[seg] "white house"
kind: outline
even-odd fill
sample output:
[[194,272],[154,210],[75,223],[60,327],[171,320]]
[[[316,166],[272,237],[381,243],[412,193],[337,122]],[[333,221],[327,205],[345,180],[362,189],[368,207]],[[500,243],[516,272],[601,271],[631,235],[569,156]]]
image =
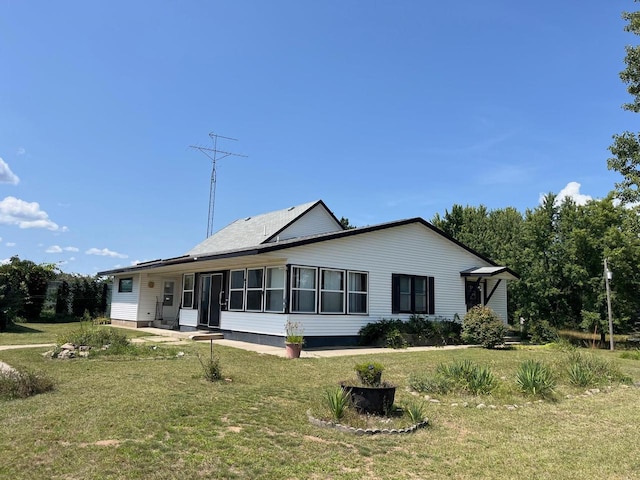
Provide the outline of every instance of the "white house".
[[507,281],[519,278],[511,269],[498,265],[442,232],[420,217],[346,230],[321,200],[278,211],[237,220],[211,236],[182,256],[152,261],[98,273],[115,277],[111,305],[111,318],[114,325],[145,326],[161,322],[184,330],[211,329],[222,332],[226,338],[283,346],[285,323],[290,320],[303,324],[306,346],[354,344],[360,327],[383,318],[408,318],[413,314],[452,319],[457,313],[461,318],[471,306],[481,303],[490,307],[507,322]]

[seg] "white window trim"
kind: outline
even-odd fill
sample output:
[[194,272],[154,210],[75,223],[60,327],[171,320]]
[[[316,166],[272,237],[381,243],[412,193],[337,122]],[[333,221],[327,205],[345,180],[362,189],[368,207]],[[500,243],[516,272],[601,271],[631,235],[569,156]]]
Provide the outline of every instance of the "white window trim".
[[[265,275],[265,271],[264,267],[258,267],[256,268],[247,268],[245,275],[245,292],[244,305],[245,311],[250,312],[260,312],[264,311],[264,297]],[[251,291],[256,291],[260,292],[260,305],[258,309],[248,309],[248,293]],[[260,287],[249,287],[249,270],[256,270],[262,271],[261,282]]]
[[[330,268],[320,268],[317,285],[319,306],[320,314],[329,315],[341,315],[345,314],[346,298],[345,300],[346,286],[347,280],[345,277],[346,271],[338,269]],[[324,271],[334,272],[338,272],[342,274],[342,282],[343,288],[340,290],[322,289],[322,275]],[[342,307],[341,311],[323,311],[322,296],[323,293],[342,293]]]
[[[290,291],[290,303],[291,307],[290,309],[291,313],[309,314],[313,314],[317,313],[318,307],[318,268],[316,267],[293,265],[291,269],[292,271],[292,279]],[[294,295],[292,294],[296,291],[310,291],[314,293],[314,309],[311,311],[304,311],[294,310],[293,305],[293,301]],[[295,278],[295,274],[293,273],[295,269],[303,269],[314,270],[315,287],[313,289],[303,288],[294,287],[293,282]]]
[[[368,315],[369,311],[369,272],[362,271],[348,270],[347,273],[347,279],[346,284],[347,292],[346,296],[347,308],[347,314],[352,315]],[[365,295],[366,299],[365,305],[365,312],[350,312],[350,302],[349,298],[351,293],[357,294],[361,294]],[[349,280],[351,273],[358,274],[366,276],[366,291],[351,290],[351,286]]]
[[[275,266],[277,267],[266,267],[264,275],[264,299],[263,304],[265,312],[282,313],[285,311],[285,304],[286,298],[285,294],[286,290],[286,281],[287,271],[285,267]],[[267,292],[274,291],[278,291],[278,290],[282,291],[282,295],[283,301],[280,310],[269,310],[267,304]],[[282,270],[284,274],[283,277],[283,282],[281,286],[277,287],[267,287],[268,270]]]
[[[244,311],[246,303],[245,294],[245,290],[246,278],[247,278],[245,269],[235,269],[229,271],[229,286],[228,309],[230,311]],[[232,288],[231,285],[233,272],[243,272],[243,284],[241,288]],[[242,303],[242,307],[238,309],[234,308],[231,308],[231,300],[232,292],[241,292]]]

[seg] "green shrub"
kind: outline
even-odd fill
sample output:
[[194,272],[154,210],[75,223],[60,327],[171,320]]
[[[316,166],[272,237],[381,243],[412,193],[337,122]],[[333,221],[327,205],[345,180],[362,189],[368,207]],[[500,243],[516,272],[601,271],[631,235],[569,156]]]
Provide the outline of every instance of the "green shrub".
[[50,391],[54,389],[54,384],[53,380],[44,374],[25,370],[0,371],[0,398],[5,399],[12,399],[23,398]]
[[536,344],[546,344],[556,342],[559,340],[559,335],[557,329],[550,324],[547,320],[540,320],[536,321],[531,321],[527,326],[526,333],[529,337],[530,342]]
[[496,381],[491,371],[488,367],[478,366],[466,377],[468,391],[474,395],[485,394],[489,394],[496,386]]
[[358,378],[363,385],[372,387],[376,387],[380,386],[381,382],[381,378],[384,367],[382,364],[375,362],[356,364],[354,368],[356,372]]
[[350,402],[350,392],[348,389],[344,389],[340,386],[325,391],[325,400],[334,420],[338,421],[342,419]]
[[490,369],[487,367],[480,366],[471,360],[466,359],[461,361],[457,361],[447,364],[439,364],[436,368],[436,374],[451,381],[460,390],[468,392],[474,395],[483,394],[488,394],[496,387],[497,383]]
[[396,349],[407,348],[408,344],[407,342],[399,330],[394,328],[386,336],[385,341],[386,347]]
[[526,394],[547,397],[553,394],[555,386],[555,381],[552,372],[548,367],[537,361],[533,360],[525,360],[520,366],[516,374],[516,383],[521,391]]
[[576,386],[585,387],[594,384],[594,378],[593,371],[581,363],[571,363],[568,367],[568,375],[570,383]]
[[203,361],[201,357],[198,354],[198,358],[202,367],[205,379],[211,382],[218,381],[222,379],[222,374],[221,365],[219,360],[217,356],[212,354],[209,358]]
[[386,336],[394,329],[402,330],[404,321],[403,323],[400,319],[381,319],[381,320],[367,324],[359,330],[359,340],[361,345],[375,345],[386,339]]
[[476,305],[468,311],[464,318],[461,335],[464,342],[470,344],[477,344],[481,345],[485,348],[493,348],[499,345],[503,344],[506,331],[506,327],[502,321],[491,308],[480,305]]
[[94,326],[90,323],[82,322],[79,328],[57,338],[57,344],[70,343],[76,345],[85,345],[97,349],[109,344],[110,348],[126,347],[131,343],[125,334],[115,329],[107,327],[98,327]]
[[359,330],[359,341],[361,345],[383,345],[395,348],[404,348],[404,344],[408,346],[430,344],[445,344],[460,343],[461,322],[440,317],[433,319],[429,319],[423,315],[412,315],[407,322],[397,319],[384,319],[367,324]]

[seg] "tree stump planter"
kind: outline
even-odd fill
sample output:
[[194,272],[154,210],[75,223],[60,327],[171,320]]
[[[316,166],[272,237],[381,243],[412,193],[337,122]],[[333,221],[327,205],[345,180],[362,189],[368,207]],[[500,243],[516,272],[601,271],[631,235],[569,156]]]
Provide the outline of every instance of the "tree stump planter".
[[350,392],[351,402],[358,412],[380,415],[388,414],[391,410],[394,402],[395,396],[396,386],[388,385],[377,387],[351,386],[343,383],[341,386],[343,390]]
[[302,344],[294,343],[286,343],[285,346],[286,358],[291,359],[295,359],[300,357],[301,352],[302,348]]

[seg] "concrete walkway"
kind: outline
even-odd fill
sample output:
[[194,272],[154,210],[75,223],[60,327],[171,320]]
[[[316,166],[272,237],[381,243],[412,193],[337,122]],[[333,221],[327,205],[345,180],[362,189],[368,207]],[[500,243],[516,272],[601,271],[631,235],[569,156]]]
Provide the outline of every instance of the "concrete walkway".
[[[436,347],[429,346],[419,347],[411,347],[403,349],[360,347],[333,347],[302,349],[301,358],[324,358],[357,355],[375,355],[397,353],[452,350],[469,348],[469,345],[450,345],[452,346]],[[150,336],[133,338],[132,343],[158,343],[172,345],[185,345],[194,341],[190,338],[207,332],[181,332],[172,330],[149,327],[138,328],[114,327],[145,332]],[[245,350],[263,354],[285,357],[285,348],[224,339],[213,339],[214,345],[221,345]],[[55,344],[30,344],[26,345],[0,345],[0,351],[24,348],[51,347]],[[209,339],[197,341],[209,342]]]

